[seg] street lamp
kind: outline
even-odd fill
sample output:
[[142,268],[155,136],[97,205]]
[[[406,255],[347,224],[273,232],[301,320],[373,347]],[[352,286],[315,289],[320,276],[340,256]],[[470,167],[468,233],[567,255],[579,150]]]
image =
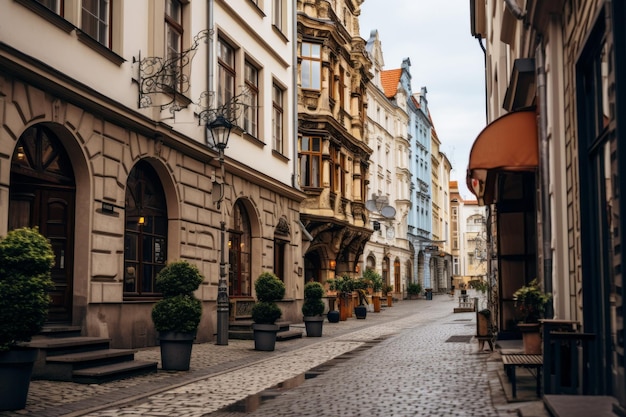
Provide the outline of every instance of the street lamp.
[[224,151],[227,146],[231,129],[233,125],[223,115],[218,115],[215,120],[206,125],[208,145],[218,151],[222,179],[221,182],[219,199],[216,201],[217,207],[221,214],[220,231],[220,244],[221,248],[220,259],[220,273],[218,285],[217,304],[217,345],[228,345],[228,327],[229,301],[226,277],[225,246],[225,227],[224,212],[221,206],[224,196],[225,169],[224,168]]

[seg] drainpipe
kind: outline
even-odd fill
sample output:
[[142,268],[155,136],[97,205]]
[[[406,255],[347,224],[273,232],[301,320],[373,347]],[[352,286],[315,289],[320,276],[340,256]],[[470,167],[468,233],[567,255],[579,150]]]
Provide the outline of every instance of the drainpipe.
[[[544,53],[541,36],[539,37],[535,53],[535,57],[537,81],[537,92],[539,112],[538,121],[539,153],[540,175],[541,186],[540,190],[542,226],[543,283],[543,288],[545,292],[552,293],[552,270],[553,262],[551,246],[552,235],[551,234],[551,211],[549,189],[550,191],[549,150],[547,132],[547,108],[546,77],[544,61]],[[552,318],[554,313],[552,301],[546,306],[546,318]]]
[[[207,44],[207,90],[209,94],[207,98],[208,101],[207,106],[208,110],[211,106],[211,95],[215,93],[213,82],[213,39],[215,35],[215,29],[213,26],[214,23],[213,0],[209,0],[207,8],[207,24],[209,32],[209,36]],[[205,136],[210,134],[208,129],[204,129]],[[206,136],[204,143],[209,143],[209,138]],[[207,114],[207,123],[211,122],[210,121]]]
[[297,14],[297,2],[292,2],[292,17],[293,26],[292,30],[293,34],[292,44],[293,46],[292,69],[292,74],[293,80],[292,84],[297,88],[292,88],[293,94],[292,98],[293,102],[292,110],[293,124],[293,140],[291,140],[293,152],[292,162],[293,166],[292,181],[292,187],[301,190],[297,179],[298,167],[298,96],[298,90],[297,86],[298,74],[298,45]]

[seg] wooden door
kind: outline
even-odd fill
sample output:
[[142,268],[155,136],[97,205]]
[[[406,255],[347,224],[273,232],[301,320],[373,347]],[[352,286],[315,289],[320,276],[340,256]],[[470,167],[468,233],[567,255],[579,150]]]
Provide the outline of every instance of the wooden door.
[[27,130],[19,140],[12,159],[9,210],[9,230],[24,227],[38,227],[40,232],[50,240],[55,256],[55,264],[52,270],[54,288],[50,291],[51,301],[49,312],[49,321],[71,323],[72,317],[74,243],[75,184],[70,161],[64,149],[52,131],[43,126],[39,125]]

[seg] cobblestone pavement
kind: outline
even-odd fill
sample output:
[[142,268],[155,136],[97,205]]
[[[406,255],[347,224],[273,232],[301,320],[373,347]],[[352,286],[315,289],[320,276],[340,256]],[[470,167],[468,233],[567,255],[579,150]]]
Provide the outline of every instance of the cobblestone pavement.
[[[478,352],[476,341],[470,341],[476,326],[474,313],[453,313],[454,301],[447,296],[435,296],[433,301],[419,300],[398,302],[380,313],[369,313],[366,320],[351,319],[335,324],[325,322],[323,338],[303,338],[278,343],[275,352],[256,352],[252,340],[229,340],[228,346],[218,346],[212,343],[194,345],[190,372],[159,372],[102,384],[78,384],[66,382],[32,381],[26,409],[13,412],[0,412],[0,416],[31,416],[54,417],[96,416],[113,417],[138,416],[241,416],[234,404],[246,403],[243,414],[257,416],[361,416],[499,416],[518,415],[519,404],[508,404],[497,376],[496,353]],[[135,358],[160,361],[159,347],[139,350]],[[464,336],[453,342],[446,342],[451,336]],[[312,374],[315,370],[316,378],[305,379],[305,373]],[[260,397],[277,397],[264,403]]]

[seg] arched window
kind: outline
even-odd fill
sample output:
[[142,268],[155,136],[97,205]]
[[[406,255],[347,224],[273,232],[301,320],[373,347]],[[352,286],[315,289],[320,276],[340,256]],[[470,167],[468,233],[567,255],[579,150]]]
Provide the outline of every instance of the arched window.
[[144,161],[139,161],[131,171],[127,181],[125,204],[125,241],[124,264],[124,298],[156,296],[155,281],[156,275],[165,265],[167,258],[167,231],[168,227],[165,195],[161,183],[155,170],[150,164]]
[[243,204],[240,200],[235,203],[233,214],[233,227],[230,231],[229,246],[229,261],[230,265],[229,278],[229,296],[251,296],[252,281],[251,280],[251,259],[250,255],[251,245],[251,228],[249,218],[247,212]]

